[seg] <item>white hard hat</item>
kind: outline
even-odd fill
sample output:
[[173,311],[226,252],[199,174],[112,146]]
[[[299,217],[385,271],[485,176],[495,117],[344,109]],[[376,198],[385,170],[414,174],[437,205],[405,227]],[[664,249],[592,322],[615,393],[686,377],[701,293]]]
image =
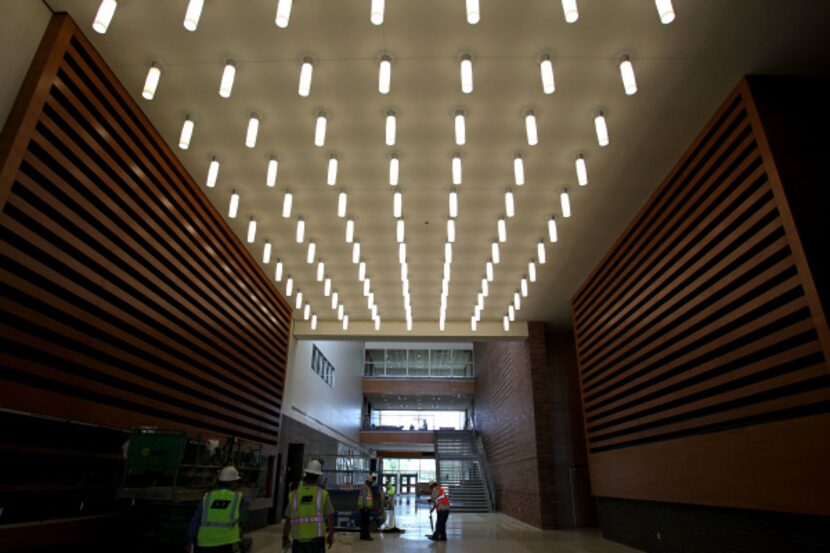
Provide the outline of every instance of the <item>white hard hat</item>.
[[433,486],[437,485],[437,482],[434,480],[430,480],[428,484],[430,487]]
[[377,473],[371,473],[369,477],[371,479],[376,480],[377,478]]
[[322,468],[321,463],[317,460],[311,459],[308,463],[304,471],[306,473],[320,475],[322,474]]
[[236,481],[240,480],[240,476],[238,470],[233,466],[226,466],[221,470],[218,478],[220,482],[229,482]]

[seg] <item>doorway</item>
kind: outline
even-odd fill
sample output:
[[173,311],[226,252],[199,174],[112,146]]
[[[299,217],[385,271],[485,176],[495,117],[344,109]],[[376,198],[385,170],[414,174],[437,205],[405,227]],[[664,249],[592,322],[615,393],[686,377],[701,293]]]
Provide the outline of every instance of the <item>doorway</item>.
[[286,459],[286,471],[284,492],[283,497],[283,505],[287,505],[288,497],[289,492],[295,489],[301,480],[303,475],[304,452],[305,444],[301,443],[289,443]]
[[409,473],[407,474],[400,474],[400,483],[398,487],[399,494],[407,494],[416,492],[416,485],[418,481],[418,473]]

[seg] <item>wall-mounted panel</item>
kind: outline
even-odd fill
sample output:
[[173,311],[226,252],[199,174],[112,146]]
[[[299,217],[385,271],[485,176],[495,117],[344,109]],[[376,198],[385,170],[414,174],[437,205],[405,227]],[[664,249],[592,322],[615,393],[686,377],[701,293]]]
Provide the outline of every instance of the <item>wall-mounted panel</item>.
[[149,425],[236,436],[276,446],[286,366],[292,311],[116,78],[69,17],[54,15],[0,140],[0,272],[2,276],[2,351],[0,355],[0,407],[116,427]]
[[[769,81],[743,80],[573,298],[573,310],[593,493],[602,496],[822,514],[830,514],[830,481],[825,464],[830,455],[830,381],[827,358],[830,348],[824,312],[798,230],[816,225],[798,225],[788,204],[794,198],[813,194],[818,182],[783,183],[752,93],[764,90]],[[778,103],[795,100],[780,95]]]

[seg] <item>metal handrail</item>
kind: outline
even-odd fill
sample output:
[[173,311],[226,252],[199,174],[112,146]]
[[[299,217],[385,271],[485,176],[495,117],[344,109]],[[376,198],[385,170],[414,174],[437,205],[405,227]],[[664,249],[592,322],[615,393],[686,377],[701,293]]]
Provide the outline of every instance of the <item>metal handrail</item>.
[[486,454],[481,436],[474,432],[476,439],[476,448],[479,455],[479,461],[481,465],[482,475],[490,501],[492,510],[495,511],[496,507],[495,492],[491,476],[490,469],[487,460]]

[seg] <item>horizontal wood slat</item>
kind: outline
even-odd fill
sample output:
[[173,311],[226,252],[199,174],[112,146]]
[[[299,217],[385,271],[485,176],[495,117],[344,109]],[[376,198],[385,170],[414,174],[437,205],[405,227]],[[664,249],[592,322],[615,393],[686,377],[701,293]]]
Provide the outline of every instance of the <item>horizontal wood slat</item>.
[[[670,453],[671,449],[653,447],[661,442],[684,444],[716,444],[715,434],[727,433],[736,439],[774,424],[787,426],[797,420],[830,412],[830,380],[823,314],[782,187],[748,84],[743,80],[572,299],[573,317],[594,494],[679,502],[706,495],[714,504],[733,505],[726,492],[704,482],[664,481],[656,470],[671,461],[650,457],[648,452]],[[755,470],[771,477],[780,467],[746,465],[741,470]],[[613,466],[610,459],[637,459],[633,465]],[[758,503],[757,508],[779,509],[786,501],[778,505]],[[642,485],[637,493],[630,495],[633,488],[630,478]]]
[[10,153],[1,159],[2,223],[0,227],[0,274],[2,278],[3,348],[0,354],[0,407],[119,427],[151,425],[246,438],[272,446],[277,443],[291,322],[293,311],[201,191],[130,96],[68,16],[56,14],[30,72],[32,94],[19,100],[26,117],[11,118],[18,126],[4,129],[4,144],[11,144]]

